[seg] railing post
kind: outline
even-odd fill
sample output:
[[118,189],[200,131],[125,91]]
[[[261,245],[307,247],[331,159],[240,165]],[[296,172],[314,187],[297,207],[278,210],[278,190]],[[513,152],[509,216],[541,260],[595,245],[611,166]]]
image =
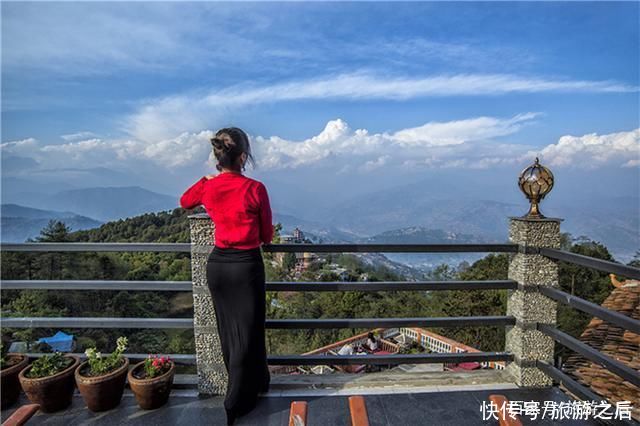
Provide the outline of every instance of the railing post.
[[554,340],[536,329],[536,323],[556,325],[557,302],[541,294],[538,290],[538,286],[558,287],[558,266],[556,262],[539,254],[534,254],[536,247],[560,248],[560,219],[511,218],[509,233],[511,242],[519,245],[518,253],[511,255],[509,265],[508,278],[518,282],[518,290],[508,290],[507,314],[516,318],[516,325],[507,327],[505,349],[513,354],[514,360],[505,369],[514,376],[516,384],[523,387],[545,387],[553,385],[551,379],[534,365],[537,359],[553,364]]
[[217,329],[217,321],[212,298],[207,283],[206,274],[207,258],[213,247],[213,235],[214,225],[209,216],[203,213],[189,216],[191,242],[191,260],[194,315],[194,336],[195,340],[198,382],[198,389],[200,394],[212,395],[216,394],[220,395],[225,394],[228,380]]

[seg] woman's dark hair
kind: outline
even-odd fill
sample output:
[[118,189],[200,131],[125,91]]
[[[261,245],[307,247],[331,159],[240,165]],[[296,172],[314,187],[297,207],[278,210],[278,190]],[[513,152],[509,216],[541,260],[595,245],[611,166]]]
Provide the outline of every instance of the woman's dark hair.
[[[216,167],[219,172],[224,168],[239,171],[240,167],[238,160],[243,152],[247,154],[247,161],[251,162],[252,166],[256,166],[252,155],[248,136],[243,130],[234,127],[220,129],[211,140],[214,154],[218,162]],[[242,171],[245,168],[243,164]]]

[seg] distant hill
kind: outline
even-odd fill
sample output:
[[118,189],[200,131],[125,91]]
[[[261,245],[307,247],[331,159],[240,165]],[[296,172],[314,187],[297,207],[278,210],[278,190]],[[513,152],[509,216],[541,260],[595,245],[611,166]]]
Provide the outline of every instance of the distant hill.
[[151,212],[165,211],[178,207],[178,201],[177,197],[156,193],[137,186],[130,186],[126,187],[98,187],[68,190],[58,192],[52,195],[34,199],[32,203],[23,203],[32,207],[53,210],[73,211],[78,214],[94,218],[103,221],[115,220]]
[[[392,244],[463,244],[478,243],[501,242],[496,240],[470,234],[448,232],[441,229],[433,229],[417,226],[387,231],[370,237],[357,240],[361,243]],[[425,253],[386,253],[386,258],[423,271],[428,271],[434,267],[443,263],[455,266],[464,261],[472,263],[485,255],[481,254]]]
[[449,232],[439,229],[431,229],[423,227],[418,227],[414,226],[395,230],[386,231],[365,239],[363,242],[392,244],[393,243],[416,244],[452,244],[475,243],[482,242],[483,238],[468,234]]
[[404,191],[387,190],[361,196],[332,209],[326,220],[342,230],[370,235],[384,232],[388,230],[414,226],[446,230],[462,234],[476,235],[485,238],[502,238],[507,236],[508,228],[508,217],[520,213],[522,206],[508,203],[486,200],[478,200],[463,198],[434,198],[427,192],[410,194]]
[[68,211],[54,211],[31,208],[14,204],[1,204],[0,209],[2,231],[1,236],[3,242],[23,242],[30,238],[36,237],[40,234],[40,230],[44,228],[51,219],[61,220],[73,230],[81,230],[93,228],[100,226],[102,222]]
[[[414,184],[362,195],[320,211],[317,215],[324,222],[332,224],[338,230],[348,234],[373,235],[384,238],[383,233],[389,230],[416,227],[442,230],[460,235],[472,235],[477,242],[506,241],[508,237],[509,217],[523,215],[528,207],[525,200],[515,203],[486,200],[452,194],[450,198],[432,194],[430,190]],[[575,197],[570,199],[558,197],[546,201],[541,205],[544,215],[565,219],[561,224],[561,232],[569,232],[575,237],[584,235],[607,246],[617,260],[627,262],[631,260],[636,250],[640,249],[640,220],[638,213],[640,202],[639,197],[601,197],[596,200],[589,198],[580,199]],[[407,235],[397,235],[396,241],[426,237],[430,241],[437,241],[436,235]]]
[[56,211],[39,209],[13,204],[2,204],[0,207],[0,214],[4,217],[16,217],[32,219],[53,218],[61,218],[77,216],[76,213],[68,211]]
[[616,259],[625,263],[631,261],[636,250],[640,250],[640,217],[638,213],[640,206],[640,197],[613,197],[596,200],[587,199],[582,202],[566,203],[548,209],[548,215],[564,218],[560,228],[565,232],[569,232],[575,237],[583,235],[604,244]]

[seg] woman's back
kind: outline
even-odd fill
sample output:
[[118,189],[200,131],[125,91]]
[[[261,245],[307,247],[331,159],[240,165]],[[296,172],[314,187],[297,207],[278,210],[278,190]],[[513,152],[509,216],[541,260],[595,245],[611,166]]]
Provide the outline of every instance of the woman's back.
[[272,215],[269,199],[265,186],[260,182],[236,172],[221,173],[210,179],[203,177],[186,191],[180,199],[181,207],[189,209],[201,204],[215,224],[215,245],[222,248],[228,248],[247,249],[259,247],[261,243],[270,243],[273,236]]

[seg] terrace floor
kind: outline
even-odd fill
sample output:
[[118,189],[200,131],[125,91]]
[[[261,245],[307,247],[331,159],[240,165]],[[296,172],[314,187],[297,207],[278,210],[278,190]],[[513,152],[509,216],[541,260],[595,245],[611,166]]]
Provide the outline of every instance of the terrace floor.
[[[348,395],[364,395],[371,426],[394,425],[411,426],[416,425],[498,425],[497,420],[484,420],[481,411],[482,402],[495,393],[504,395],[511,401],[537,401],[542,405],[546,401],[564,402],[573,400],[558,387],[542,389],[520,389],[511,383],[499,382],[501,372],[487,370],[465,373],[424,374],[432,383],[427,383],[415,374],[370,373],[365,375],[335,374],[320,376],[273,376],[270,391],[261,395],[257,407],[250,413],[236,420],[236,425],[287,426],[291,401],[308,401],[308,426],[350,426]],[[226,425],[223,396],[199,398],[195,389],[175,389],[167,405],[157,410],[147,411],[139,409],[133,395],[127,390],[120,405],[115,409],[102,413],[93,413],[87,410],[80,395],[75,396],[71,407],[62,412],[50,414],[37,413],[27,425],[184,425]],[[598,425],[598,421],[570,420],[559,421],[548,419],[532,421],[526,417],[522,417],[523,424],[548,425]],[[3,421],[22,403],[28,403],[23,395],[19,404],[0,413]],[[445,381],[436,382],[438,376],[448,377]],[[617,422],[616,424],[639,424],[632,422]],[[469,382],[469,375],[476,377]],[[300,383],[303,378],[307,383]]]

